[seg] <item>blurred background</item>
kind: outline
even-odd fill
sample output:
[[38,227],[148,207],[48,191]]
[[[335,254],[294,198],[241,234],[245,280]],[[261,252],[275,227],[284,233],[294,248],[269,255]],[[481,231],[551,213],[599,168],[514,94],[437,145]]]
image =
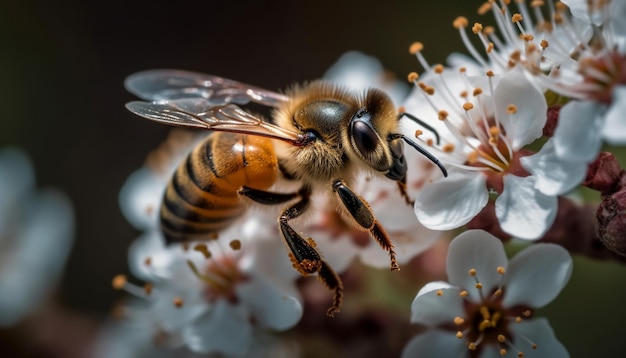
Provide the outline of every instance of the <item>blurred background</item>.
[[[127,176],[142,165],[148,152],[156,147],[167,135],[169,128],[138,118],[125,110],[124,104],[134,98],[122,88],[124,78],[134,72],[151,68],[177,68],[209,73],[271,89],[282,89],[294,83],[319,78],[345,51],[356,50],[377,57],[387,69],[403,79],[409,71],[422,71],[407,47],[416,39],[426,44],[425,52],[431,63],[444,62],[449,51],[462,51],[462,44],[451,20],[461,14],[477,21],[478,1],[421,2],[363,0],[358,2],[320,0],[312,1],[131,1],[26,0],[16,1],[0,0],[0,147],[17,146],[25,150],[34,164],[38,185],[58,187],[69,195],[74,205],[77,226],[74,245],[52,303],[59,314],[39,315],[36,322],[28,319],[12,328],[0,329],[0,356],[51,357],[87,354],[83,351],[69,352],[60,348],[63,330],[68,341],[78,345],[92,338],[100,323],[109,318],[114,304],[124,295],[111,289],[111,278],[117,273],[127,273],[127,247],[139,234],[123,218],[118,205],[118,193]],[[548,317],[556,334],[574,357],[609,356],[626,348],[623,339],[626,310],[622,303],[626,285],[626,271],[622,265],[576,258],[573,279],[558,299],[537,314]],[[421,286],[403,288],[414,295]],[[406,302],[406,317],[408,322],[410,302]]]

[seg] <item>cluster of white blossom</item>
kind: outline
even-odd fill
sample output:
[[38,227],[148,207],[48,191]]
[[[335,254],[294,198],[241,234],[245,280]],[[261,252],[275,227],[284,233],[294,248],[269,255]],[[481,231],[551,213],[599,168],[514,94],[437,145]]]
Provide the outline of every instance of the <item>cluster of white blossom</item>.
[[[534,319],[534,310],[552,302],[569,280],[574,265],[569,253],[561,245],[539,242],[557,228],[561,199],[588,180],[589,167],[596,159],[603,143],[626,144],[626,108],[622,97],[626,95],[626,6],[622,0],[579,0],[516,2],[490,0],[481,6],[479,14],[493,13],[495,28],[476,23],[470,28],[484,46],[484,52],[474,47],[467,34],[468,20],[461,17],[454,22],[471,56],[450,55],[449,67],[428,64],[421,42],[410,46],[425,71],[408,75],[415,88],[406,97],[401,83],[387,80],[378,61],[354,52],[344,56],[325,77],[358,90],[371,86],[385,89],[402,108],[436,130],[424,132],[418,123],[401,120],[403,133],[420,141],[449,170],[446,178],[427,160],[409,148],[405,154],[408,162],[407,193],[416,200],[412,211],[394,182],[362,176],[351,186],[365,199],[393,240],[401,266],[422,253],[449,230],[463,228],[480,218],[498,231],[466,230],[450,242],[445,265],[449,282],[438,281],[425,284],[412,303],[410,321],[426,329],[407,343],[402,357],[472,357],[481,356],[568,357],[568,353],[552,331],[546,319]],[[134,276],[146,282],[145,286],[130,284],[125,276],[115,277],[114,284],[137,298],[124,306],[124,316],[139,326],[144,335],[169,348],[184,347],[196,353],[217,353],[229,356],[296,354],[295,350],[278,352],[267,336],[296,326],[303,314],[303,298],[296,285],[297,272],[292,269],[276,223],[277,213],[251,210],[228,229],[205,242],[165,246],[156,220],[160,201],[173,169],[200,139],[196,135],[175,133],[147,164],[129,178],[120,195],[123,211],[130,222],[143,232],[130,249],[130,268]],[[365,233],[346,224],[324,197],[312,196],[314,214],[306,221],[298,222],[298,230],[313,238],[324,259],[341,275],[358,257],[362,263],[378,268],[390,265],[388,255]],[[508,261],[501,239],[524,239],[529,246]]]

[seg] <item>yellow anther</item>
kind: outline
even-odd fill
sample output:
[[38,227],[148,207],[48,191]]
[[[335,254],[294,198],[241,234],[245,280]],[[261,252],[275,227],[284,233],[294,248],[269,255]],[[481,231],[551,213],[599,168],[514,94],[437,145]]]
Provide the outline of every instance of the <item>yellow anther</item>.
[[460,73],[465,73],[467,71],[466,67],[460,67],[459,70]]
[[419,52],[423,50],[424,46],[421,42],[415,42],[410,45],[409,50],[410,54],[412,54],[414,55]]
[[493,71],[492,70],[488,70],[486,73],[487,76],[490,77],[494,77],[495,75]]
[[461,317],[458,316],[454,318],[454,323],[457,325],[461,325],[466,321]]
[[435,73],[439,74],[443,73],[444,69],[444,66],[440,64],[438,64],[434,66],[434,69],[433,67]]
[[423,131],[419,129],[417,129],[414,134],[415,138],[416,138],[423,134]]
[[537,344],[533,343],[531,346],[532,349],[535,350],[537,349]]
[[479,157],[479,153],[477,151],[473,151],[468,154],[467,159],[468,163],[473,164],[477,162]]
[[242,246],[241,241],[237,239],[230,241],[229,245],[231,248],[232,249],[236,251],[240,250]]
[[474,342],[470,342],[468,345],[468,349],[473,351],[476,350],[477,346]]
[[527,316],[527,318],[531,316],[532,312],[531,310],[526,310],[522,313],[526,318]]
[[497,336],[497,338],[498,342],[503,343],[506,341],[506,337],[503,335],[501,334]]
[[432,146],[434,143],[432,138],[428,138],[426,141],[426,143],[428,146]]
[[175,299],[174,297],[173,303],[175,307],[180,308],[184,305],[184,302],[182,298],[178,297],[176,297]]
[[483,29],[483,25],[480,23],[475,23],[472,28],[472,32],[475,34],[479,34],[482,30]]
[[473,268],[471,268],[470,270],[469,268],[468,274],[473,277],[476,276],[477,272],[477,270]]
[[506,269],[504,267],[500,266],[498,266],[496,270],[498,274],[502,275],[506,273]]
[[459,95],[460,95],[461,98],[467,98],[468,94],[469,93],[465,90],[464,90],[462,91],[461,91]]
[[434,95],[435,91],[434,87],[428,86],[426,86],[424,90],[428,95]]
[[419,75],[415,72],[412,72],[407,75],[408,82],[412,83],[416,81],[419,77]]
[[127,278],[125,275],[121,274],[114,276],[114,277],[112,281],[112,285],[114,289],[119,290],[123,289],[127,282]]
[[453,152],[455,148],[454,144],[450,143],[446,143],[448,144],[443,145],[442,150],[447,153],[449,153]]
[[506,356],[507,354],[507,350],[503,348],[499,350],[499,352],[502,357]]
[[499,288],[495,291],[494,291],[493,295],[496,297],[500,297],[501,296],[503,292],[501,288]]
[[152,293],[153,289],[153,285],[150,283],[146,283],[143,288],[145,293],[148,295],[150,295]]
[[544,40],[541,41],[540,44],[543,49],[547,48],[549,46],[549,42],[548,41],[544,39]]
[[447,111],[443,110],[439,110],[438,115],[439,120],[444,120],[448,118],[449,113]]
[[456,336],[458,339],[462,339],[463,337],[463,333],[461,331],[457,331]]
[[523,321],[521,317],[519,316],[518,315],[515,319],[516,324],[517,323],[521,323]]
[[483,285],[479,282],[475,284],[475,288],[480,289],[484,288],[483,287]]
[[469,291],[464,290],[460,292],[460,296],[461,298],[465,298],[469,295],[468,292]]
[[487,320],[482,320],[484,321],[481,321],[478,327],[478,330],[481,332],[485,331],[486,329],[491,327],[491,321]]
[[530,42],[534,40],[534,36],[530,34],[521,34],[520,37],[523,40],[527,42]]
[[506,109],[507,113],[509,114],[513,114],[517,113],[517,106],[513,104],[509,104]]
[[438,296],[442,296],[443,295],[443,291],[441,290],[437,290],[436,295]]
[[486,50],[487,53],[491,53],[495,47],[495,45],[491,42],[490,42],[487,47]]
[[146,257],[144,261],[144,265],[149,266],[153,265],[152,264],[152,258],[150,257]]
[[519,358],[523,358],[524,357],[524,353],[522,352],[518,352],[517,357]]
[[478,87],[476,87],[473,91],[473,96],[475,97],[481,95],[483,92],[482,88]]
[[469,23],[467,19],[468,18],[466,18],[462,16],[458,16],[453,22],[453,24],[454,28],[458,29],[465,28],[467,27]]
[[495,28],[492,26],[485,26],[483,30],[483,34],[485,34],[486,36],[493,35],[491,34],[495,33]]
[[205,258],[208,259],[211,257],[211,254],[206,244],[198,244],[193,247],[193,250],[198,252],[202,253]]
[[479,15],[483,15],[485,14],[492,9],[492,4],[489,2],[485,2],[478,8],[477,12]]
[[523,19],[522,15],[518,13],[516,13],[512,15],[512,22],[514,23],[521,22]]
[[[493,126],[489,128],[489,131],[490,137],[495,137],[499,136],[500,132],[500,131],[499,127]],[[499,269],[501,268],[498,268],[498,273],[500,273]],[[504,270],[503,267],[502,270]],[[503,273],[502,271],[501,275]]]
[[473,104],[469,102],[467,102],[463,104],[463,109],[467,111],[468,111],[474,108]]

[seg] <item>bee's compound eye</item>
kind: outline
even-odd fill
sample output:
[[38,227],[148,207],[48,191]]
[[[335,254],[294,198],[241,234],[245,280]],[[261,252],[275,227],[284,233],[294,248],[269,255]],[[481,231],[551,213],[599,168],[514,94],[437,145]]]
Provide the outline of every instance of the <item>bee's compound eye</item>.
[[377,148],[379,139],[376,133],[370,125],[366,122],[359,120],[354,120],[352,123],[352,132],[353,140],[357,148],[361,153],[366,154],[373,152]]

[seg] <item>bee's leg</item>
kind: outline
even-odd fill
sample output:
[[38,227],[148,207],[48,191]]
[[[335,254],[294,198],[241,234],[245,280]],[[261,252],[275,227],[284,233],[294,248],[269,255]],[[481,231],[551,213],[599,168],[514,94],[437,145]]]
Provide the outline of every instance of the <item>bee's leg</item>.
[[308,209],[310,202],[310,191],[303,189],[300,193],[301,197],[300,201],[291,206],[284,211],[279,218],[279,223],[282,235],[291,252],[289,255],[295,269],[304,276],[317,272],[320,280],[330,289],[334,291],[334,294],[332,306],[327,310],[327,315],[333,317],[335,313],[339,312],[342,301],[343,293],[343,286],[339,277],[329,265],[324,261],[321,258],[315,247],[315,243],[312,238],[305,239],[296,232],[289,224],[288,221],[299,216]]
[[279,193],[260,190],[244,186],[239,189],[238,194],[245,196],[256,202],[267,205],[272,205],[284,203],[296,198],[302,194],[300,192],[288,193]]
[[389,252],[391,261],[390,270],[399,270],[395,254],[394,247],[387,233],[377,220],[367,202],[352,191],[340,178],[333,182],[333,190],[336,192],[344,206],[358,224],[362,227],[370,231],[372,235],[378,242],[382,248]]
[[401,196],[404,198],[407,205],[413,206],[414,204],[414,200],[408,195],[407,191],[406,176],[404,176],[404,177],[396,182],[400,192]]
[[317,272],[320,280],[330,289],[334,291],[333,304],[327,311],[327,315],[331,317],[338,312],[342,301],[343,293],[343,286],[339,277],[329,265],[324,261],[321,258],[315,247],[315,243],[312,238],[305,239],[296,232],[288,223],[288,221],[301,215],[304,211],[308,209],[310,202],[310,189],[305,187],[296,193],[278,193],[249,188],[244,186],[239,190],[239,194],[247,197],[254,201],[262,204],[271,205],[287,202],[297,197],[302,199],[284,211],[281,215],[279,219],[280,230],[285,241],[291,252],[289,256],[295,269],[304,276]]

